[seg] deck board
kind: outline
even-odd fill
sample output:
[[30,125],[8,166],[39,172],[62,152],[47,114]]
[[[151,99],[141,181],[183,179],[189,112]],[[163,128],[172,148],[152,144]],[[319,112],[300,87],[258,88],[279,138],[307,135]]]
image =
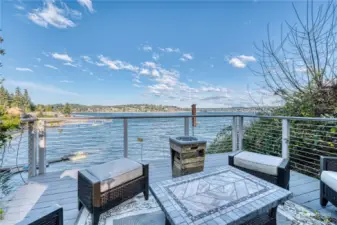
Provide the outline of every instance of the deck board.
[[[13,196],[12,201],[8,202],[10,213],[5,215],[4,225],[14,224],[16,221],[20,220],[26,216],[28,212],[36,212],[55,203],[60,204],[64,209],[64,218],[65,224],[70,225],[74,224],[78,214],[77,193],[77,182],[76,177],[78,169],[61,172],[52,172],[29,179],[29,184],[19,188]],[[337,218],[337,212],[335,207],[330,204],[326,208],[322,208],[319,203],[319,180],[299,173],[291,170],[290,185],[290,189],[294,194],[293,201],[311,209],[320,211],[325,215],[332,216]],[[164,160],[148,161],[150,168],[150,175],[149,179],[151,183],[170,179],[172,176],[169,159]],[[212,171],[213,168],[228,164],[228,155],[224,153],[222,154],[214,154],[206,155],[205,167],[204,171]],[[33,186],[38,184],[38,190]],[[34,194],[29,193],[34,189]],[[19,211],[19,216],[15,216]]]

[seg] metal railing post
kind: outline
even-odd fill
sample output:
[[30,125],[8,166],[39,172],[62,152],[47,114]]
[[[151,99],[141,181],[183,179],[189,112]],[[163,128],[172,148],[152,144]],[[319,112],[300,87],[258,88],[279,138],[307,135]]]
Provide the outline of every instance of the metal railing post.
[[29,178],[32,177],[36,176],[36,147],[35,143],[36,139],[36,135],[34,132],[34,122],[28,122],[28,176]]
[[185,117],[184,120],[184,136],[189,136],[189,117]]
[[39,174],[44,174],[46,171],[46,122],[42,120],[39,120],[38,123],[38,128],[39,146]]
[[243,122],[244,118],[245,117],[242,116],[238,117],[238,141],[239,147],[238,145],[238,150],[243,150]]
[[237,150],[237,117],[235,116],[233,116],[232,129],[232,150],[233,152]]
[[288,119],[282,119],[282,158],[290,159],[289,158],[289,150],[290,134],[290,123]]
[[124,157],[127,158],[128,156],[128,121],[125,117],[124,122],[124,139],[123,137],[124,143]]

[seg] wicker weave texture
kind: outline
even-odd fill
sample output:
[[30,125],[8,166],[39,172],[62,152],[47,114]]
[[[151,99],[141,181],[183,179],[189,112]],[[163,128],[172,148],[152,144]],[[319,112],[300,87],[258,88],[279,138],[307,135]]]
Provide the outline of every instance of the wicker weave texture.
[[142,176],[127,183],[123,185],[117,187],[113,189],[107,191],[101,194],[101,200],[100,198],[101,203],[101,207],[102,209],[106,209],[111,207],[109,203],[113,202],[117,202],[118,203],[122,201],[125,201],[135,196],[136,193],[140,193],[144,190],[145,182],[145,178],[146,177]]
[[325,158],[326,164],[326,170],[333,171],[337,171],[337,158],[335,159],[327,158],[326,160]]

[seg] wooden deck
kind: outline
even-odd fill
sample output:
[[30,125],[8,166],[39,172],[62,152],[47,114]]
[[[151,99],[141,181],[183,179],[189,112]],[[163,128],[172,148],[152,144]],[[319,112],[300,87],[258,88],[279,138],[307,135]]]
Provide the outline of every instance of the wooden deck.
[[[62,172],[54,172],[32,178],[29,180],[29,184],[21,187],[13,194],[11,201],[7,202],[8,209],[5,216],[5,220],[0,223],[6,225],[12,224],[23,219],[29,213],[37,212],[45,207],[49,206],[55,202],[63,206],[65,225],[73,225],[78,215],[77,192],[77,170],[69,170]],[[319,180],[293,171],[291,173],[290,188],[294,196],[292,200],[295,202],[313,210],[317,210],[325,215],[337,218],[337,208],[329,204],[326,208],[322,208],[319,203]],[[155,161],[149,161],[150,167],[150,183],[170,179],[171,177],[171,170],[169,160],[159,160]],[[210,171],[215,167],[223,166],[228,164],[228,158],[227,154],[212,154],[206,156],[205,171]]]

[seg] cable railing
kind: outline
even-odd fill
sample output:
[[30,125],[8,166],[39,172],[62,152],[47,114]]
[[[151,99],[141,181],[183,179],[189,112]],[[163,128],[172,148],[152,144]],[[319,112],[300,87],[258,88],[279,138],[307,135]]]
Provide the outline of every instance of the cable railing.
[[[337,156],[337,118],[320,118],[286,117],[265,116],[241,114],[218,114],[193,115],[148,115],[140,114],[136,116],[113,116],[57,118],[51,118],[40,120],[23,120],[22,130],[13,136],[12,140],[0,153],[0,199],[16,187],[25,182],[27,178],[48,172],[87,167],[123,157],[128,157],[136,160],[147,161],[170,158],[169,143],[169,137],[188,135],[198,137],[207,141],[207,154],[230,152],[238,150],[245,150],[270,155],[285,157],[290,159],[292,169],[315,177],[319,176],[320,156]],[[196,127],[192,123],[192,118],[196,118]]]
[[243,149],[250,151],[264,154],[268,155],[279,156],[283,155],[281,149],[282,147],[282,122],[280,119],[272,118],[261,118],[259,119],[255,119],[251,121],[245,125],[243,143]]
[[318,176],[320,171],[320,156],[337,156],[337,126],[335,121],[304,121],[292,120],[290,123],[290,140],[289,149],[292,168],[302,173],[307,174],[311,176]]

